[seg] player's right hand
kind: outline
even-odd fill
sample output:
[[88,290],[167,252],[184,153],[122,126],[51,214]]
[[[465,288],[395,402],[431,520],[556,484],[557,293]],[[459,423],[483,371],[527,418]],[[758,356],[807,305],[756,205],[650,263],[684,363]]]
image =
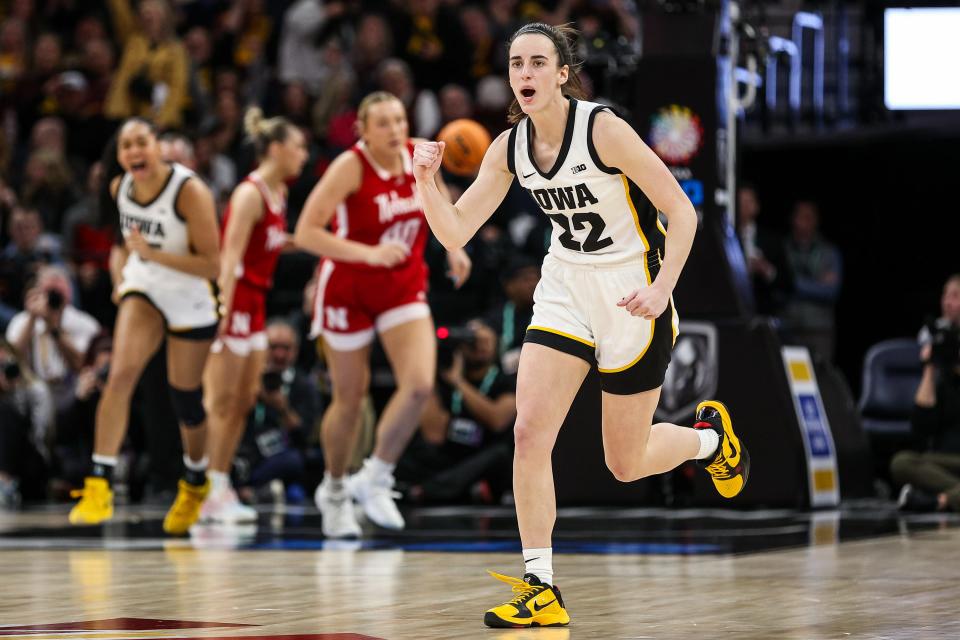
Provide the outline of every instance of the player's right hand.
[[371,247],[365,261],[369,266],[378,266],[390,268],[395,266],[405,261],[409,254],[409,250],[405,245],[395,242],[385,242]]
[[413,162],[413,170],[415,178],[419,181],[425,181],[432,180],[440,166],[445,146],[445,142],[436,142],[425,141],[416,144],[414,149]]

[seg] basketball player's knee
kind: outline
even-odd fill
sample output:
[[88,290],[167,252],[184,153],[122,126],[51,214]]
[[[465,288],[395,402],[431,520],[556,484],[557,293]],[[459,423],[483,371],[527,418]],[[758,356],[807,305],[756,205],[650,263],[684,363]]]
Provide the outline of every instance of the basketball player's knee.
[[128,396],[132,395],[138,381],[140,374],[140,370],[131,367],[117,366],[111,364],[109,375],[106,384],[105,390],[113,394],[118,394]]
[[413,402],[422,404],[426,402],[430,396],[434,388],[433,381],[425,377],[418,377],[401,383],[397,390],[407,395]]
[[237,394],[231,390],[223,389],[210,394],[206,400],[206,404],[209,411],[215,415],[222,416],[226,416],[234,413],[237,409],[239,402]]
[[607,455],[605,458],[606,465],[612,474],[618,481],[626,483],[632,482],[645,476],[640,464],[634,461],[624,458]]
[[920,462],[920,455],[912,451],[899,451],[892,459],[890,463],[890,473],[892,478],[896,483],[901,484],[909,482],[914,470]]
[[351,416],[355,416],[359,415],[365,394],[365,392],[361,387],[353,388],[348,386],[342,388],[338,391],[334,390],[332,401],[338,411],[345,413]]
[[544,434],[546,430],[543,426],[522,417],[518,417],[515,423],[514,430],[514,436],[515,448],[517,455],[521,456],[541,454],[545,452],[549,455],[553,447],[553,441]]
[[170,396],[174,411],[177,416],[180,423],[186,427],[190,428],[202,426],[206,418],[206,412],[203,405],[203,390],[202,386],[196,388],[191,390],[182,390],[170,385]]

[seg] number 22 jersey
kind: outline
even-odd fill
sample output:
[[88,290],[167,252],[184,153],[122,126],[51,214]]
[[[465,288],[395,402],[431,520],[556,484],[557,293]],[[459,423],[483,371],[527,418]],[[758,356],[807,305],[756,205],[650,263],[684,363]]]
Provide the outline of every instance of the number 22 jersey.
[[658,212],[638,187],[618,169],[604,165],[593,143],[593,129],[598,114],[609,107],[595,103],[570,99],[569,112],[561,148],[553,167],[541,168],[535,164],[532,140],[533,122],[527,117],[515,125],[510,133],[508,148],[508,165],[510,170],[552,222],[553,230],[549,253],[564,262],[595,265],[640,262],[648,252],[653,256],[663,255],[665,232],[658,219]]

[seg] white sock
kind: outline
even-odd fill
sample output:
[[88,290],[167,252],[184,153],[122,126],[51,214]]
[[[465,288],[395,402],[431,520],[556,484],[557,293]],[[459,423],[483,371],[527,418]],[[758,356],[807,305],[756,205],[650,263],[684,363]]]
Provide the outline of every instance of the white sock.
[[230,488],[230,480],[228,474],[222,471],[208,470],[207,475],[211,482],[211,491],[216,492],[225,491]]
[[118,462],[118,456],[109,456],[97,454],[94,453],[92,456],[92,462],[95,464],[99,464],[108,466],[112,467],[116,467]]
[[552,547],[548,548],[533,548],[523,549],[523,555],[525,567],[524,574],[533,573],[544,584],[553,585]]
[[719,436],[715,430],[707,428],[695,429],[700,439],[700,448],[694,459],[704,459],[712,457],[716,454],[717,449],[719,445]]
[[196,461],[192,460],[187,454],[183,454],[183,463],[188,470],[197,472],[206,470],[209,462],[207,455]]
[[374,477],[391,476],[396,466],[395,464],[386,462],[375,456],[372,456],[365,460],[365,466]]
[[329,488],[331,493],[339,494],[345,491],[344,477],[342,476],[334,478],[329,472],[325,472],[324,477],[324,482]]

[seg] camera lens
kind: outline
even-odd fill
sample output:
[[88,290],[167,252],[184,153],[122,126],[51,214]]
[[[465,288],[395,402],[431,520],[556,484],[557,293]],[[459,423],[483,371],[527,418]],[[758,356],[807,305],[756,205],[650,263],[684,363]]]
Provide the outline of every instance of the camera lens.
[[15,361],[9,361],[4,363],[2,368],[4,377],[10,382],[19,378],[21,372],[19,364]]
[[59,310],[64,306],[65,299],[62,293],[57,290],[51,289],[47,291],[47,304],[50,309],[55,310]]

